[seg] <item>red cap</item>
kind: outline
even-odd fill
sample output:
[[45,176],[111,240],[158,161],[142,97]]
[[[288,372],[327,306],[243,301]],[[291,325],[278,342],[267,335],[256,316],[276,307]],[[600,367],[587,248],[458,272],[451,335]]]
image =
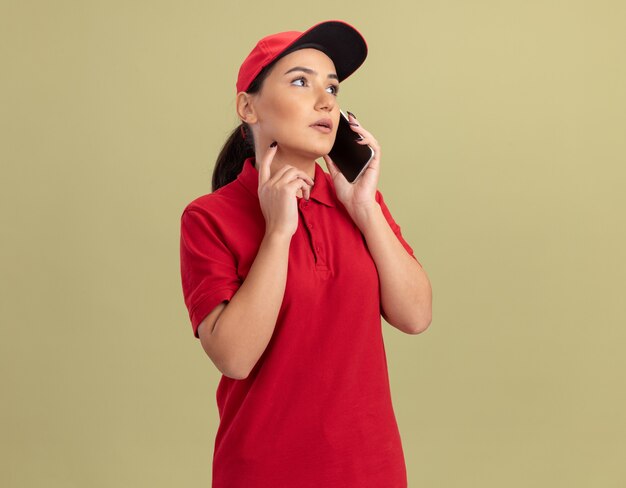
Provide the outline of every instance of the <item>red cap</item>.
[[237,92],[246,91],[262,69],[276,59],[298,49],[309,47],[320,50],[330,57],[334,63],[339,81],[342,81],[355,71],[365,61],[367,54],[367,44],[362,35],[352,26],[342,21],[333,20],[319,23],[304,32],[294,31],[281,32],[264,37],[260,40],[246,58],[240,67],[236,85]]

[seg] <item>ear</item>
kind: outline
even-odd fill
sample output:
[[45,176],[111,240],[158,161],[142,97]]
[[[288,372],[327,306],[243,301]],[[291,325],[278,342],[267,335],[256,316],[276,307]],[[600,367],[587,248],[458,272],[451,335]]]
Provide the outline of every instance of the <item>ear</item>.
[[237,113],[242,122],[245,122],[249,124],[253,124],[257,122],[257,116],[256,111],[254,105],[254,98],[249,94],[245,92],[238,92],[236,99],[236,107]]

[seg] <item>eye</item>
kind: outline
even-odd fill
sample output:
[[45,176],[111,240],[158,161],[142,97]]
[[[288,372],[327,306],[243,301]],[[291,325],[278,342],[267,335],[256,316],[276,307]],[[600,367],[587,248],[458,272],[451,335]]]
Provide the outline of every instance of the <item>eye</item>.
[[332,84],[328,87],[332,87],[334,91],[333,92],[334,95],[337,96],[339,92],[339,85]]
[[304,77],[300,77],[295,79],[291,82],[293,83],[297,81],[303,80],[306,81],[306,78]]
[[[339,90],[339,86],[336,84],[332,84],[328,86],[330,87],[328,88],[332,88],[333,90],[332,94],[336,96],[338,95]],[[294,83],[298,81],[302,81],[306,82],[307,81],[306,77],[302,76],[300,76],[292,81],[292,83]],[[301,85],[304,86],[306,85]]]

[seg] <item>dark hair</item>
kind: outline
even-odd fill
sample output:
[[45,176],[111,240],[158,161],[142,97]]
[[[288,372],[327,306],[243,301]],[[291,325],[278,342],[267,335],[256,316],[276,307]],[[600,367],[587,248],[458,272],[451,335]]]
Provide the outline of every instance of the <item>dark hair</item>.
[[[215,191],[221,187],[235,180],[241,171],[245,160],[249,157],[255,156],[255,147],[252,132],[247,123],[243,122],[233,130],[224,144],[218,156],[216,164],[213,171],[212,182],[212,191]],[[245,93],[254,94],[260,92],[264,81],[278,60],[277,58],[270,64],[263,68],[250,85]],[[243,136],[242,131],[245,131],[245,140]]]
[[[252,132],[247,123],[243,122],[233,130],[224,144],[219,154],[213,171],[212,182],[212,191],[215,191],[221,187],[235,180],[243,168],[244,161],[249,157],[255,156],[255,147]],[[276,63],[283,57],[290,53],[303,48],[312,47],[324,51],[321,46],[310,44],[303,44],[287,49],[269,64],[262,69],[252,82],[245,93],[254,94],[260,92],[264,82]],[[245,131],[245,139],[243,138],[242,131]]]

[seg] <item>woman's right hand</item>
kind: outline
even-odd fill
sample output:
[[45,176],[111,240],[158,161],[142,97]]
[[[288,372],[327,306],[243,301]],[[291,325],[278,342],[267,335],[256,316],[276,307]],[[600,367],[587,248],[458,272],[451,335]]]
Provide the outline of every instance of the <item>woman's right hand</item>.
[[286,165],[278,170],[271,178],[270,166],[277,151],[277,144],[267,150],[260,163],[258,172],[259,176],[258,194],[261,209],[266,222],[266,233],[277,233],[290,238],[297,230],[298,222],[297,193],[301,189],[304,198],[309,199],[311,188],[315,182],[306,173],[290,165]]

